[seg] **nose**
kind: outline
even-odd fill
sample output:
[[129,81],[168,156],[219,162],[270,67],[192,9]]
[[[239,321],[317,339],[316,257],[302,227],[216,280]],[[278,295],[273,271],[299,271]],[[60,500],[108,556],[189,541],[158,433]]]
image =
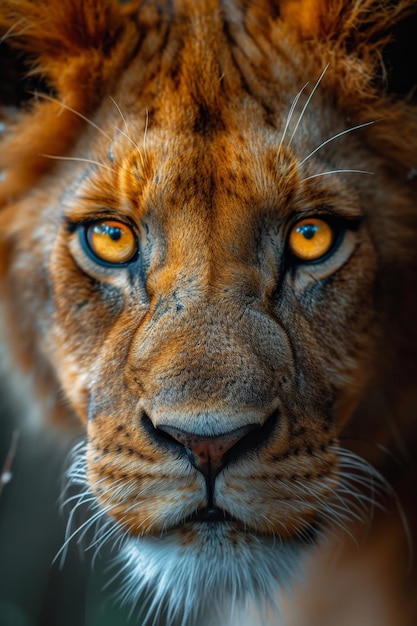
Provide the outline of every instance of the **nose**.
[[249,424],[218,436],[207,437],[197,436],[195,434],[167,425],[159,424],[158,429],[164,432],[184,447],[192,464],[207,477],[209,475],[213,477],[219,472],[226,463],[225,458],[226,453],[228,452],[254,430],[261,427],[257,424]]

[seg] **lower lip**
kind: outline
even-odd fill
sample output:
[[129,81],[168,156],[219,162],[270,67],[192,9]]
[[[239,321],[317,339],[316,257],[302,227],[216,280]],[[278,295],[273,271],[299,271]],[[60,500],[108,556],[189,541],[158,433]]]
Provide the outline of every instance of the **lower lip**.
[[231,515],[224,511],[220,509],[213,507],[208,508],[197,511],[191,515],[186,519],[185,523],[194,523],[198,522],[207,523],[231,522],[235,521]]

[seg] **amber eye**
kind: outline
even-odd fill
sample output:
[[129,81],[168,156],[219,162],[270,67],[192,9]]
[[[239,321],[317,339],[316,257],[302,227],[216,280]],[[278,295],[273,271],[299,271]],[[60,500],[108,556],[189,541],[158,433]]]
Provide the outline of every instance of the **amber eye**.
[[289,247],[294,256],[303,261],[314,261],[319,259],[325,255],[332,247],[334,240],[334,232],[330,225],[324,220],[317,218],[306,218],[295,224],[292,229],[289,236]]
[[137,249],[137,242],[136,237],[130,227],[121,222],[110,220],[105,220],[93,223],[86,227],[85,234],[89,250],[99,261],[110,264],[123,264],[129,262],[136,255]]

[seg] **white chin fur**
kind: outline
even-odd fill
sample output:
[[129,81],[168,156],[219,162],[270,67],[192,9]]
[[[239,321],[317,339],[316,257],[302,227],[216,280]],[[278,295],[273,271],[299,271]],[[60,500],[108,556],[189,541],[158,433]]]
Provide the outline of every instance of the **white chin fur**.
[[237,612],[244,609],[250,601],[258,605],[260,617],[267,602],[273,602],[279,588],[288,588],[296,573],[299,560],[299,547],[290,543],[282,544],[279,540],[234,533],[231,538],[232,528],[228,523],[201,523],[192,527],[192,541],[186,542],[187,537],[180,531],[174,531],[160,537],[130,537],[124,544],[114,564],[119,570],[121,578],[121,600],[131,606],[134,613],[145,606],[147,614],[145,624],[174,624],[180,626],[204,626],[224,624]]

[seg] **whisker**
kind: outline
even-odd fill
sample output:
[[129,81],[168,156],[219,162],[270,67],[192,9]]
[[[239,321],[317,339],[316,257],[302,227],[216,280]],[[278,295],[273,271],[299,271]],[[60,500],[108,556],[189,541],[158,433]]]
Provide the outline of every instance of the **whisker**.
[[[107,516],[103,519],[99,517],[95,518],[91,518],[91,523],[86,525],[82,532],[77,539],[76,544],[80,545],[84,543],[87,533],[94,527],[94,532],[91,541],[94,541],[95,539],[100,537],[107,532],[106,530],[109,526],[113,528],[112,520]],[[85,549],[86,551],[90,549],[91,545],[87,545]]]
[[89,518],[84,522],[74,531],[70,535],[66,537],[63,544],[53,559],[54,564],[61,555],[60,566],[62,566],[67,552],[68,546],[72,539],[86,527],[89,528],[102,517],[103,517],[111,510],[112,506],[106,506],[108,507],[101,508],[96,511],[93,516]]
[[146,109],[146,116],[144,133],[143,142],[143,149],[146,154],[146,144],[147,136],[149,121],[149,111],[150,110]]
[[[386,493],[386,484],[379,482],[378,486],[375,481],[375,477],[371,475],[369,477],[354,473],[346,473],[345,469],[353,469],[357,470],[358,468],[352,465],[347,464],[345,465],[341,464],[340,467],[343,473],[342,478],[346,477],[351,483],[355,483],[367,488],[379,495]],[[339,482],[341,480],[339,476]]]
[[[348,491],[340,489],[340,483],[336,480],[326,477],[326,484],[333,483],[336,488],[332,490],[333,498],[337,498],[338,504],[333,501],[325,507],[331,507],[334,514],[343,517],[347,521],[350,519],[355,519],[358,521],[364,521],[367,508],[365,502],[361,502],[361,498],[358,498],[359,502],[350,502],[348,503],[342,494]],[[320,489],[318,489],[319,485],[308,486],[303,483],[295,480],[291,485],[293,489],[295,488],[299,490],[299,492],[313,496],[313,498],[320,498]],[[357,493],[349,489],[349,494],[356,499]]]
[[323,70],[307,99],[302,109],[294,129],[289,140],[288,145],[290,146],[299,126],[301,121],[308,106],[310,102],[322,80],[330,64],[327,64]]
[[[142,154],[142,150],[136,142],[132,138],[129,133],[129,129],[128,126],[127,121],[120,107],[113,97],[110,94],[109,97],[112,101],[118,112],[123,122],[126,131],[122,131],[120,128],[116,127],[116,131],[125,137],[134,147],[137,151],[141,160],[142,167],[145,168],[144,159],[144,155]],[[147,116],[145,128],[145,137],[146,137],[148,118],[148,110],[147,112]],[[145,150],[145,144],[143,149]]]
[[98,551],[99,551],[106,541],[115,533],[121,531],[117,524],[114,523],[114,521],[109,519],[105,525],[99,531],[97,535],[93,539],[91,543],[87,546],[86,550],[90,550],[96,547]]
[[139,146],[129,135],[119,128],[116,127],[116,131],[118,132],[126,138],[134,147],[137,151],[139,155],[141,162],[143,168],[145,169],[144,158],[141,148]]
[[90,119],[72,107],[55,98],[44,93],[31,92],[33,96],[39,97],[51,102],[55,103],[59,105],[63,108],[71,112],[84,121],[100,133],[111,142],[113,141],[113,138],[101,128]]
[[122,112],[120,107],[113,97],[110,94],[109,96],[110,100],[112,101],[118,112],[124,124],[126,133],[130,132],[129,131],[126,119],[123,113]]
[[328,139],[324,141],[309,154],[299,163],[299,167],[300,167],[322,148],[326,145],[340,137],[347,134],[362,128],[372,125],[376,123],[381,120],[375,120],[360,124],[344,130],[334,135]]
[[92,558],[91,562],[93,568],[96,561],[99,556],[102,549],[104,545],[109,544],[113,540],[110,550],[115,552],[116,548],[116,544],[119,543],[118,551],[122,550],[121,541],[123,540],[124,536],[121,529],[118,526],[114,525],[111,527],[112,533],[105,533],[102,540],[95,548]]
[[346,173],[356,173],[373,175],[376,173],[375,172],[353,169],[340,169],[338,170],[333,170],[320,173],[309,176],[305,178],[300,181],[300,184],[312,179],[333,174]]
[[[356,482],[360,484],[366,485],[366,476],[362,475],[367,473],[371,480],[367,486],[373,491],[375,488],[375,481],[379,488],[384,490],[394,503],[400,520],[408,550],[409,559],[408,566],[411,571],[414,555],[414,550],[412,537],[408,521],[400,499],[397,493],[393,487],[378,470],[375,469],[370,463],[353,452],[343,448],[331,447],[329,449],[333,449],[338,455],[342,472],[342,478],[347,476],[347,478],[351,483]],[[343,468],[350,468],[363,473],[360,477],[351,474],[347,475],[343,472]],[[374,506],[384,509],[378,502],[374,500]]]
[[309,83],[307,81],[304,85],[294,98],[287,116],[286,122],[280,142],[278,148],[278,154],[280,153],[290,123],[295,109],[301,95]]
[[66,509],[73,501],[77,501],[76,505],[72,508],[70,515],[72,515],[73,511],[77,508],[85,504],[97,501],[94,495],[88,491],[87,491],[80,494],[79,493],[68,498],[61,505],[63,509]]
[[99,166],[110,171],[116,175],[116,170],[113,168],[101,162],[86,158],[82,157],[64,156],[45,154],[41,153],[40,156],[54,160],[82,162],[86,163]]
[[358,546],[358,542],[356,537],[350,529],[348,524],[350,519],[345,515],[334,511],[332,506],[326,504],[320,511],[320,515],[334,527],[342,531],[350,538],[355,546]]

